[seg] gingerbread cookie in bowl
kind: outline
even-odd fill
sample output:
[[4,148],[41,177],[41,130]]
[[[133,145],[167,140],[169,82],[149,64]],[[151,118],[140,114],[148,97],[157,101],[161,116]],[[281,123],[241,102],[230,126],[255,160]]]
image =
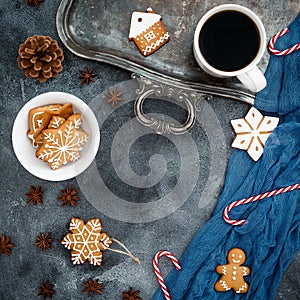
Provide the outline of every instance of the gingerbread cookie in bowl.
[[[80,153],[83,149],[83,145],[88,141],[88,134],[80,128],[81,124],[81,114],[77,113],[72,115],[57,128],[46,129],[42,131],[42,145],[36,152],[36,157],[47,162],[52,169],[55,170],[59,168],[68,163],[76,161],[80,158]],[[58,120],[59,123],[63,120]]]
[[[71,94],[62,92],[49,92],[38,95],[27,102],[21,109],[15,119],[12,131],[12,143],[14,152],[21,165],[31,174],[39,178],[50,181],[61,181],[76,177],[87,169],[94,159],[98,151],[100,143],[100,128],[96,116],[90,107],[81,99]],[[64,153],[60,158],[65,162],[64,155],[75,158],[70,163],[60,164],[57,160],[57,166],[62,166],[55,169],[50,166],[51,160],[49,155],[50,163],[43,160],[47,158],[39,159],[36,156],[36,152],[42,148],[50,152],[45,139],[43,143],[44,132],[48,130],[53,134],[52,130],[56,130],[55,139],[60,138],[59,129],[61,133],[66,131],[63,126],[68,130],[66,124],[70,129],[70,133],[74,134],[75,140],[68,138],[73,146],[74,154],[68,154],[70,144],[63,140],[62,141],[57,140],[58,144],[64,144],[57,153]],[[72,120],[72,130],[66,122],[70,122],[70,117],[75,118],[76,114],[80,114],[80,121]],[[86,142],[78,147],[74,147],[74,143],[81,135],[81,141],[88,139]],[[28,135],[28,131],[36,134],[39,128],[40,133],[36,135],[36,144]],[[32,121],[35,121],[33,131],[31,127]],[[33,117],[34,112],[40,112]],[[52,110],[54,104],[56,110]],[[79,150],[80,158],[79,158],[77,150]],[[67,139],[63,135],[62,139]],[[53,164],[55,159],[53,155]],[[43,127],[39,127],[43,124]]]
[[52,104],[39,107],[32,108],[29,112],[28,117],[29,125],[29,129],[27,135],[31,140],[34,147],[39,147],[41,144],[41,135],[42,131],[48,127],[51,119],[55,116],[63,118],[67,118],[73,114],[73,108],[71,103],[67,103],[65,104]]

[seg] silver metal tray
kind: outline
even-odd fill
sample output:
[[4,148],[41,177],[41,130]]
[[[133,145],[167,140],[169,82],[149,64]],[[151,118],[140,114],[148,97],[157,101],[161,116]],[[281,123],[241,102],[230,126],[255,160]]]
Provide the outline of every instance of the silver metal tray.
[[[59,36],[67,48],[78,56],[111,64],[120,67],[154,81],[186,91],[188,97],[191,92],[228,97],[248,103],[253,104],[255,95],[244,88],[235,78],[227,79],[220,79],[209,76],[201,70],[194,59],[192,47],[194,31],[199,20],[205,12],[215,6],[226,3],[221,0],[211,1],[189,0],[168,0],[164,1],[152,0],[147,1],[141,0],[124,0],[120,1],[96,0],[62,0],[58,9],[56,23]],[[171,41],[153,54],[147,57],[142,56],[133,42],[128,41],[128,35],[132,11],[144,11],[151,6],[156,12],[163,16],[163,22],[171,36]],[[278,0],[259,1],[250,4],[245,0],[235,2],[253,10],[264,21],[268,39],[279,30],[287,26],[290,21],[285,19],[287,15],[296,14],[297,6],[288,1],[282,6],[282,1]],[[267,65],[269,56],[267,50],[259,66],[264,71]],[[138,118],[142,123],[143,115],[141,107],[137,107]],[[184,128],[183,133],[189,128]],[[142,117],[139,117],[139,110]]]
[[[159,81],[179,87],[233,97],[243,101],[252,103],[254,95],[242,89],[241,85],[233,80],[219,80],[206,75],[199,67],[194,59],[192,49],[193,33],[198,21],[206,9],[204,5],[198,1],[182,1],[178,0],[164,1],[138,1],[124,0],[120,1],[82,0],[62,0],[57,15],[57,27],[60,38],[67,48],[78,55],[87,58],[109,63]],[[128,42],[128,37],[131,15],[133,11],[146,11],[148,6],[152,6],[155,11],[163,16],[163,22],[171,36],[170,42],[155,53],[146,58],[141,55],[133,42]]]

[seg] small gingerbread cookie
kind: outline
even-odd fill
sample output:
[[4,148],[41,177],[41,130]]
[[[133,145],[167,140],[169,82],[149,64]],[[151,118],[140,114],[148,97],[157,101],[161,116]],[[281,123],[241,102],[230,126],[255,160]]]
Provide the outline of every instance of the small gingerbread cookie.
[[102,233],[102,228],[101,223],[99,218],[92,219],[87,221],[85,224],[83,220],[76,218],[72,218],[70,224],[70,231],[73,233],[68,233],[61,242],[65,247],[65,248],[72,249],[71,254],[71,259],[73,262],[73,264],[81,264],[88,260],[92,264],[96,266],[100,266],[102,262],[102,251],[110,247],[112,240],[106,233]]
[[29,137],[32,142],[34,147],[40,146],[41,136],[41,132],[48,127],[52,116],[59,116],[66,119],[73,114],[73,108],[71,103],[67,103],[63,105],[59,104],[53,104],[45,106],[33,108],[29,112],[28,119],[29,117],[29,130],[26,135]]
[[[62,125],[65,121],[65,119],[59,116],[52,116],[52,117],[48,126],[48,129],[55,129]],[[37,148],[41,146],[42,144],[42,131],[35,139],[34,143]]]
[[215,283],[214,287],[216,291],[223,292],[233,289],[237,293],[247,293],[249,287],[248,283],[244,280],[244,276],[250,275],[250,268],[246,266],[241,266],[245,262],[246,256],[244,251],[238,248],[232,248],[228,253],[227,258],[228,264],[224,265],[220,265],[216,267],[216,271],[218,274],[222,274],[218,281]]
[[80,158],[80,153],[83,148],[83,146],[88,140],[88,134],[80,128],[81,122],[81,116],[79,113],[72,115],[60,126],[56,129],[46,129],[42,131],[42,145],[36,152],[36,157],[47,162],[53,170],[55,170],[66,164],[70,162],[74,162]]
[[34,143],[35,141],[35,139],[33,139],[34,134],[37,132],[38,128],[42,125],[44,113],[46,110],[54,112],[54,111],[58,111],[62,106],[61,104],[50,104],[52,105],[48,105],[34,108],[29,111],[28,115],[29,129],[27,133],[27,135]]
[[170,40],[170,36],[168,32],[164,26],[162,22],[162,16],[156,13],[152,8],[148,8],[147,13],[141,12],[133,12],[132,15],[130,28],[129,35],[129,40],[133,40],[140,51],[142,55],[147,56],[153,53],[164,45]]

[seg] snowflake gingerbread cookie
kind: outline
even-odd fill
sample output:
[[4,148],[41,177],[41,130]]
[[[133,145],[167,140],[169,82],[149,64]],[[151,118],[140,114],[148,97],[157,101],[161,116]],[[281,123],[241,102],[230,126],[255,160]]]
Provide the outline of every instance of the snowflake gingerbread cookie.
[[36,152],[36,157],[47,162],[54,171],[67,163],[77,161],[80,157],[80,153],[83,148],[83,146],[88,140],[88,134],[80,128],[81,124],[81,115],[78,113],[72,115],[61,125],[57,128],[51,129],[47,129],[43,130],[42,135],[42,145]]
[[[70,231],[73,233],[68,233],[61,242],[67,249],[71,250],[71,259],[73,262],[73,264],[83,264],[87,259],[91,265],[92,264],[96,266],[101,266],[102,262],[102,253],[104,250],[108,250],[122,254],[128,255],[132,258],[138,263],[140,263],[139,259],[133,256],[130,252],[122,243],[115,239],[110,237],[108,234],[102,232],[102,226],[99,218],[90,219],[85,224],[84,221],[78,218],[72,218],[70,224]],[[112,242],[116,242],[126,250],[126,252],[110,248]]]
[[87,221],[85,225],[81,219],[76,218],[72,218],[70,224],[70,231],[73,233],[68,233],[63,239],[61,243],[68,249],[72,249],[71,254],[71,259],[73,262],[73,264],[81,264],[88,260],[92,264],[96,266],[100,266],[102,262],[102,251],[107,249],[111,245],[112,241],[109,236],[105,233],[101,232],[102,228],[101,224],[100,219],[92,219]]
[[260,158],[263,153],[265,143],[268,138],[272,132],[277,126],[279,122],[279,118],[266,116],[263,116],[256,108],[252,107],[244,118],[239,119],[231,120],[231,123],[236,133],[236,136],[232,144],[232,147],[247,151],[251,158],[256,161]]
[[246,266],[242,266],[246,259],[246,256],[244,251],[238,248],[232,248],[228,253],[227,258],[228,264],[224,265],[218,265],[216,268],[216,272],[221,275],[221,276],[214,286],[216,291],[221,292],[225,292],[232,289],[237,293],[247,293],[249,287],[248,283],[244,280],[244,276],[250,275],[250,268]]
[[164,45],[170,40],[170,36],[168,32],[164,26],[162,22],[162,16],[156,13],[152,8],[148,8],[146,13],[142,12],[133,12],[132,15],[130,28],[129,35],[129,40],[133,40],[140,51],[142,55],[147,56],[153,53]]

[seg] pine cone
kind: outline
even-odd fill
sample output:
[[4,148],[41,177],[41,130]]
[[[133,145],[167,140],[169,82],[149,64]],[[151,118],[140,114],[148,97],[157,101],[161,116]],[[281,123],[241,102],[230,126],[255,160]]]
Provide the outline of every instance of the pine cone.
[[63,70],[62,64],[64,57],[62,49],[59,46],[57,42],[48,36],[42,36],[37,35],[26,38],[28,39],[24,43],[20,45],[18,52],[18,64],[22,71],[27,77],[31,78],[35,78],[41,82],[46,82],[49,78],[56,77]]

